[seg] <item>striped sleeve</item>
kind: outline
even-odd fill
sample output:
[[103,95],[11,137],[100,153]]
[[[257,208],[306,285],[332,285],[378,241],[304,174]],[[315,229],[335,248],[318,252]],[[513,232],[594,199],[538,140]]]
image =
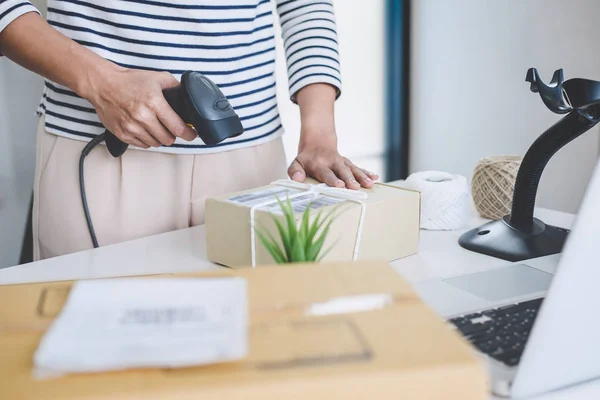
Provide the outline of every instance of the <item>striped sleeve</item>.
[[[31,12],[39,12],[29,1],[17,0],[0,0],[0,33],[12,22],[17,18],[24,14]],[[2,54],[0,51],[0,57]]]
[[29,1],[17,0],[0,0],[0,33],[12,22],[17,18],[22,15],[26,13],[33,12],[39,12]]
[[287,63],[289,92],[292,101],[296,103],[296,95],[298,91],[309,84],[320,83],[328,83],[335,87],[337,92],[336,99],[340,96],[342,87],[336,25],[334,9],[332,0],[277,0],[277,10],[280,22]]

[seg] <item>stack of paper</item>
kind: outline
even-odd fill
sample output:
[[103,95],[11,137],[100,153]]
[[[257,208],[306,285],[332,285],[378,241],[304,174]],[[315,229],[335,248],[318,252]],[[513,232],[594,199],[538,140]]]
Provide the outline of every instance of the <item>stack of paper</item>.
[[34,358],[36,372],[42,376],[139,368],[161,367],[174,368],[237,360],[247,356],[247,331],[248,311],[246,281],[240,278],[186,279],[143,278],[139,279],[115,279],[79,282],[74,285],[64,308],[42,340]]

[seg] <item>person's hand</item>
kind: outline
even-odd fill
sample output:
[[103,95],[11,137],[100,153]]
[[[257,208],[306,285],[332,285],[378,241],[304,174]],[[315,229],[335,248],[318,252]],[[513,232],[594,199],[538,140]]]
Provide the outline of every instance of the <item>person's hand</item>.
[[300,108],[301,120],[301,130],[298,154],[288,169],[288,174],[291,179],[298,182],[304,182],[307,177],[311,177],[332,187],[355,189],[373,187],[374,181],[378,179],[378,175],[358,167],[349,160],[339,154],[337,147],[337,137],[334,119],[334,104],[336,96],[336,89],[328,84],[316,83],[305,86],[297,94],[297,102]]
[[85,98],[92,103],[104,127],[125,143],[146,149],[152,147],[169,146],[173,144],[177,137],[190,141],[197,137],[195,131],[186,124],[169,105],[162,94],[163,90],[180,84],[169,72],[154,72],[120,68],[110,68],[112,69],[99,71],[90,77],[90,89]]
[[345,187],[349,189],[370,188],[379,177],[375,174],[358,167],[346,158],[340,155],[337,149],[337,145],[335,135],[331,135],[327,137],[320,135],[320,140],[308,141],[300,144],[298,155],[291,164],[288,170],[289,177],[293,180],[299,182],[304,182],[307,176],[318,180],[332,187],[344,188]]

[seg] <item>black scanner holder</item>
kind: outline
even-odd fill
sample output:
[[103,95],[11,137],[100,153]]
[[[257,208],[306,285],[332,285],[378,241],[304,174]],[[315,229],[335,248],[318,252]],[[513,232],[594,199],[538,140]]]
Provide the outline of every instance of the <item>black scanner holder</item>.
[[575,78],[564,81],[562,69],[555,71],[550,84],[546,85],[540,78],[536,69],[532,68],[527,71],[526,81],[530,83],[530,90],[535,93],[539,93],[545,106],[556,114],[568,114],[542,134],[530,147],[522,160],[515,182],[511,213],[497,221],[490,222],[463,234],[458,241],[461,246],[469,250],[513,262],[560,253],[562,250],[569,230],[549,225],[534,217],[534,212],[537,190],[544,168],[555,153],[570,142],[589,130],[600,121],[600,82],[586,79]]
[[[240,119],[218,86],[200,72],[187,71],[182,74],[180,85],[163,91],[163,95],[170,106],[182,119],[185,123],[193,127],[206,146],[216,145],[227,139],[236,137],[242,134],[244,130]],[[105,131],[90,141],[83,150],[79,162],[79,174],[81,195],[84,211],[92,242],[94,247],[98,247],[98,243],[91,219],[85,191],[84,172],[84,161],[86,156],[99,144],[104,141],[110,154],[114,157],[121,157],[128,148],[128,144],[124,143],[109,131]]]

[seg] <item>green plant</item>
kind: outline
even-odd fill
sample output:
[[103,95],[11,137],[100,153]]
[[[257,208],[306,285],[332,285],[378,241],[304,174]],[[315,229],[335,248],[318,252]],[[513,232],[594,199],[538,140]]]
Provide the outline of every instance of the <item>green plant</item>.
[[276,262],[280,264],[303,262],[317,262],[323,259],[333,246],[333,245],[323,252],[323,246],[329,232],[330,227],[335,219],[333,212],[329,212],[327,215],[323,216],[323,211],[320,211],[311,223],[310,218],[311,202],[306,208],[302,215],[299,226],[296,221],[295,213],[289,198],[283,203],[278,197],[277,201],[283,214],[284,224],[275,216],[272,217],[280,237],[283,249],[278,243],[273,236],[264,227],[262,232],[256,228],[257,236]]

